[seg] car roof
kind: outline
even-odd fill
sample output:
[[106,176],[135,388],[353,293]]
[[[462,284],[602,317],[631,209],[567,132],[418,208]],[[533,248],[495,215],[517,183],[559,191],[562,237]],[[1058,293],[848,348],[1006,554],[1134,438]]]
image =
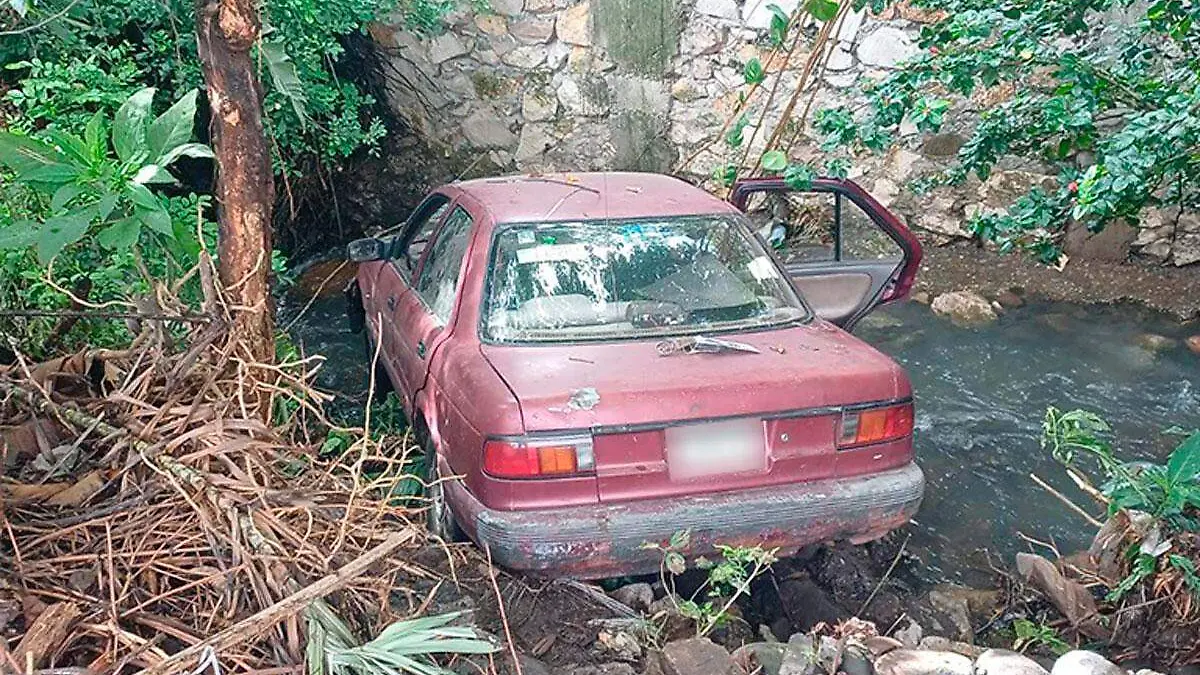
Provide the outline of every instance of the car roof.
[[496,223],[567,221],[632,218],[650,216],[672,216],[737,212],[733,206],[703,190],[677,178],[659,174],[627,172],[587,172],[510,176],[478,179],[454,183],[450,187],[460,190],[476,200],[489,211]]

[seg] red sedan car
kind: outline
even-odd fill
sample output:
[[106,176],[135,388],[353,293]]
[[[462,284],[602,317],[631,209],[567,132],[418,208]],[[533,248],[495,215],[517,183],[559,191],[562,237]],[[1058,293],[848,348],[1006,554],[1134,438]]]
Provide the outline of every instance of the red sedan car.
[[349,245],[350,258],[363,262],[349,293],[383,366],[428,453],[430,529],[448,540],[465,534],[506,567],[551,575],[597,578],[656,570],[660,555],[642,546],[690,529],[689,556],[709,555],[714,544],[755,545],[793,550],[807,543],[839,539],[866,541],[908,522],[921,501],[925,481],[913,454],[913,405],[909,378],[895,362],[847,332],[865,313],[909,293],[921,255],[920,245],[892,214],[851,181],[822,179],[800,192],[773,178],[738,183],[728,202],[675,178],[632,172],[490,178],[449,184],[432,192],[392,236],[359,240]]

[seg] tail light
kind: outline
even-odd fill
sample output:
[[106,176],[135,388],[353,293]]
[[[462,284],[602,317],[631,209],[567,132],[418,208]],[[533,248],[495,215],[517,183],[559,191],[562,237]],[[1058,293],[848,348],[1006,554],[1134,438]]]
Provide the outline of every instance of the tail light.
[[840,425],[838,447],[845,448],[896,440],[910,435],[913,430],[914,419],[913,404],[909,402],[885,407],[843,412]]
[[592,472],[595,467],[592,439],[589,434],[565,436],[512,439],[495,439],[487,441],[484,447],[484,471],[490,475],[502,478],[534,478],[559,477]]

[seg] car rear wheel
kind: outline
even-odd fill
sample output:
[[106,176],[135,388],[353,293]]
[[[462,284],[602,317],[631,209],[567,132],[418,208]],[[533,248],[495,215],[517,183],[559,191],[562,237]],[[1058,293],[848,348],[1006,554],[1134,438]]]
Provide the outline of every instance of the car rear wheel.
[[445,484],[439,468],[436,449],[427,432],[421,434],[426,463],[426,483],[425,494],[428,504],[426,513],[427,527],[430,532],[447,543],[465,541],[465,537],[450,506],[446,497]]

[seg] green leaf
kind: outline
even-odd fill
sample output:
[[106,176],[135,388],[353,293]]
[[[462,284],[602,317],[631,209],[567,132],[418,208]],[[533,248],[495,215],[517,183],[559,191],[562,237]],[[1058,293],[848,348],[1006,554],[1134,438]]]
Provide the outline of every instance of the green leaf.
[[97,202],[96,207],[98,218],[102,221],[106,221],[116,205],[119,198],[118,194],[108,193]]
[[15,222],[0,229],[0,249],[22,249],[33,245],[37,237],[39,228],[37,224],[27,220]]
[[813,17],[819,21],[824,22],[829,21],[836,17],[839,7],[837,0],[806,0],[805,8]]
[[80,240],[87,231],[92,215],[90,209],[80,209],[46,221],[38,233],[36,242],[37,256],[40,263],[46,265],[66,247]]
[[110,250],[131,248],[137,242],[141,226],[138,220],[131,218],[123,218],[101,230],[96,236],[97,242],[105,248]]
[[48,164],[60,163],[63,159],[52,147],[34,139],[8,132],[0,131],[0,162],[18,173],[23,173]]
[[675,549],[687,548],[690,544],[691,538],[690,530],[685,529],[674,532],[669,539],[669,547]]
[[677,552],[669,551],[664,558],[664,563],[667,570],[673,574],[678,575],[683,573],[686,568],[686,561],[683,555]]
[[191,89],[166,111],[151,123],[148,132],[148,142],[149,158],[164,166],[169,163],[161,161],[166,154],[176,147],[186,143],[191,140],[196,110],[197,89]]
[[97,112],[88,122],[85,128],[84,139],[91,159],[90,164],[94,164],[103,160],[107,155],[106,119],[103,112]]
[[135,209],[135,216],[142,224],[154,231],[166,237],[170,238],[174,238],[174,231],[169,213],[162,209],[158,210]]
[[781,47],[787,39],[788,30],[790,23],[790,17],[778,4],[772,3],[767,5],[767,9],[771,12],[771,18],[769,26],[769,38],[772,44],[777,47]]
[[744,79],[746,84],[759,84],[765,80],[765,72],[763,67],[758,58],[752,58],[744,65]]
[[783,177],[786,184],[791,188],[795,190],[805,190],[811,187],[815,174],[811,167],[805,164],[791,164],[785,169]]
[[51,212],[56,212],[62,209],[73,199],[84,191],[82,187],[71,182],[60,187],[53,195],[50,204],[50,208]]
[[163,208],[161,204],[151,191],[143,185],[138,183],[128,182],[126,186],[131,199],[136,207],[149,210],[160,210]]
[[274,88],[287,98],[291,104],[300,122],[301,128],[305,128],[308,119],[307,110],[308,99],[294,65],[281,42],[263,41],[260,46],[267,64]]
[[171,184],[176,182],[172,175],[156,164],[149,164],[142,167],[131,180],[135,183],[142,184]]
[[85,167],[92,163],[84,140],[74,135],[61,130],[52,129],[45,132],[51,143],[71,161],[80,166]]
[[206,145],[198,143],[187,143],[177,146],[168,151],[157,164],[162,167],[169,166],[180,157],[184,156],[196,158],[213,158],[213,151]]
[[1196,433],[1187,439],[1172,452],[1167,464],[1167,474],[1171,484],[1177,485],[1197,479],[1200,475],[1200,433]]
[[75,166],[59,163],[47,163],[17,174],[17,180],[22,182],[60,184],[71,182],[79,176],[79,171]]
[[125,161],[140,161],[148,155],[147,133],[151,106],[156,89],[148,86],[130,96],[121,106],[115,115],[112,133],[114,146],[118,156]]
[[786,152],[779,150],[772,150],[763,155],[761,163],[763,170],[772,173],[778,173],[784,170],[788,165]]

